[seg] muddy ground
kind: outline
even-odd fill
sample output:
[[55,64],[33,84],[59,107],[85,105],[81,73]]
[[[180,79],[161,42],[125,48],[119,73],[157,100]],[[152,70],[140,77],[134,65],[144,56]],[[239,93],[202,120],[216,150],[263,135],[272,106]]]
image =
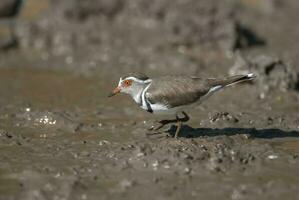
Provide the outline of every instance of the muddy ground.
[[[69,0],[65,1],[49,0],[28,0],[20,4],[16,1],[4,0],[0,5],[0,199],[62,199],[239,199],[299,199],[299,76],[298,47],[299,37],[298,16],[299,2],[276,0],[227,0],[223,1],[193,0],[156,0],[149,3],[145,0],[97,0],[91,1]],[[168,74],[183,74],[200,76],[219,77],[231,74],[253,72],[259,76],[255,81],[233,86],[218,93],[202,104],[188,111],[192,119],[185,124],[178,140],[173,138],[175,127],[170,125],[157,134],[149,135],[147,129],[159,118],[143,111],[125,94],[108,99],[107,95],[117,83],[119,77],[131,71],[141,71],[152,77]]]

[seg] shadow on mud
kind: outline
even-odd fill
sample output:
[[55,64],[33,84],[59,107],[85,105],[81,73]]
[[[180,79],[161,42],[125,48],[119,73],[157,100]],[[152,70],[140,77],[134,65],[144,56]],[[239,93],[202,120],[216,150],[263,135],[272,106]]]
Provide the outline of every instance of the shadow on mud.
[[[180,135],[180,137],[191,138],[195,138],[205,136],[211,136],[209,137],[224,135],[229,136],[239,134],[247,134],[251,136],[253,138],[259,138],[268,139],[274,138],[295,137],[299,137],[299,132],[297,131],[286,131],[279,129],[274,128],[272,129],[266,129],[244,128],[225,128],[221,129],[205,128],[193,128],[187,125],[184,125],[181,130]],[[174,135],[176,128],[175,126],[171,126],[171,127],[168,132],[170,135],[174,136]]]

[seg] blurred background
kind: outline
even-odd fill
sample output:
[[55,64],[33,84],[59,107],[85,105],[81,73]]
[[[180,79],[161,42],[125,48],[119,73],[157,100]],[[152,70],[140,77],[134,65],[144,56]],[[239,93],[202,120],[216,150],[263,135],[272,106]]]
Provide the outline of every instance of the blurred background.
[[[203,198],[208,199],[298,199],[299,105],[299,67],[299,32],[298,19],[299,1],[290,0],[97,0],[1,0],[0,7],[0,199],[100,199],[152,199],[154,194],[157,199]],[[192,120],[183,128],[182,140],[176,141],[168,136],[173,133],[173,127],[158,136],[148,137],[145,130],[156,118],[139,109],[128,96],[120,95],[109,100],[105,97],[116,85],[120,77],[134,71],[142,72],[152,77],[174,74],[182,74],[203,77],[218,77],[253,72],[259,76],[254,82],[235,86],[217,94],[206,103],[197,107],[190,113]]]

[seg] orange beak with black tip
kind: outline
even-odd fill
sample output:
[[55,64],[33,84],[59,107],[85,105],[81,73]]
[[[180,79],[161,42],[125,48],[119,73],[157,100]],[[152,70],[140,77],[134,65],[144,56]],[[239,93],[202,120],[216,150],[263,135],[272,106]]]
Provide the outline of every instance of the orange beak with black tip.
[[120,93],[121,89],[121,87],[119,86],[117,87],[112,91],[114,92],[112,92],[107,96],[110,97],[111,97],[119,93]]

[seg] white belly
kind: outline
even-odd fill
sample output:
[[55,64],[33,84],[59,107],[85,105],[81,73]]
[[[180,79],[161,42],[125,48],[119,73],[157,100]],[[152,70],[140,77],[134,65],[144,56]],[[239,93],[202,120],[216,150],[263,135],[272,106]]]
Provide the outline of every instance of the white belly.
[[181,106],[173,108],[170,108],[170,109],[163,105],[159,104],[151,104],[151,107],[153,111],[153,114],[162,115],[174,115],[184,110],[187,106]]

